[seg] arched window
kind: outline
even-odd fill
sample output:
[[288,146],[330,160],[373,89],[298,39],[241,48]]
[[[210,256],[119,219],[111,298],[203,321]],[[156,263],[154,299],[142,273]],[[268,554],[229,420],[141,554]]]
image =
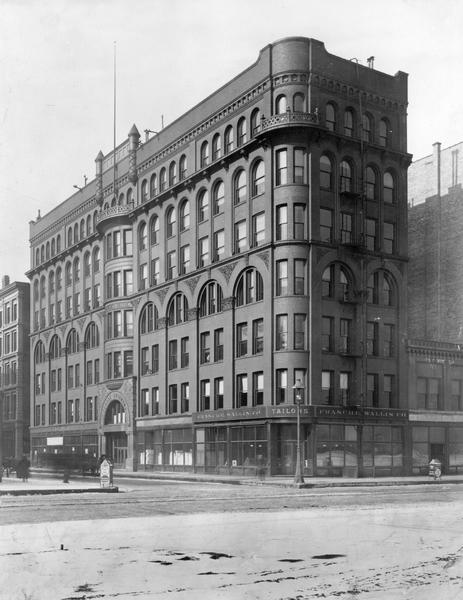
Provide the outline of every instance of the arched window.
[[140,318],[140,333],[143,334],[149,333],[158,329],[158,313],[157,309],[154,304],[150,302],[151,303],[146,304],[142,311]]
[[277,97],[275,105],[275,110],[276,114],[283,114],[286,112],[287,108],[287,102],[286,97],[285,95],[281,95]]
[[344,192],[349,192],[353,191],[352,182],[352,170],[350,165],[348,161],[343,160],[340,165],[340,189],[341,193]]
[[379,142],[381,146],[385,147],[389,146],[390,140],[390,136],[391,132],[390,129],[390,125],[387,119],[384,118],[379,121]]
[[118,425],[126,423],[126,414],[125,409],[121,403],[121,402],[117,400],[113,400],[108,407],[105,416],[105,425],[109,425],[114,424]]
[[45,276],[42,276],[40,280],[40,297],[43,298],[45,297],[46,293],[46,283]]
[[201,146],[200,153],[200,166],[203,167],[207,166],[209,162],[209,145],[207,141],[204,141]]
[[117,205],[122,206],[124,204],[124,200],[125,198],[124,193],[123,193],[119,194]]
[[395,302],[394,293],[394,285],[393,280],[389,273],[381,270],[378,270],[369,277],[367,285],[367,302],[370,304],[376,304],[386,306],[393,306]]
[[36,257],[35,264],[37,267],[40,263],[40,252],[38,248],[36,250]]
[[259,132],[261,123],[261,115],[260,110],[256,107],[251,114],[251,136],[253,137]]
[[180,231],[184,231],[188,229],[190,225],[190,205],[189,201],[185,198],[181,203],[180,208]]
[[91,235],[92,231],[92,219],[91,215],[88,215],[86,221],[86,233],[87,237]]
[[265,165],[263,160],[257,160],[252,169],[252,181],[251,185],[252,191],[252,195],[255,196],[265,193]]
[[293,98],[293,111],[296,112],[304,112],[305,97],[304,94],[300,93],[296,93]]
[[223,210],[225,191],[224,183],[221,179],[214,184],[212,192],[213,210],[213,214],[215,215],[219,213]]
[[100,343],[99,329],[95,322],[91,321],[86,330],[85,339],[85,344],[87,349],[92,349],[98,347]]
[[79,337],[77,332],[75,329],[71,329],[71,330],[68,335],[66,345],[67,354],[69,355],[72,354],[77,353],[79,349]]
[[362,119],[362,140],[368,143],[372,141],[372,121],[371,117],[367,114],[363,114]]
[[157,195],[158,192],[157,187],[157,176],[155,173],[151,176],[150,181],[150,194],[151,198],[152,198]]
[[98,215],[98,211],[95,211],[93,214],[93,230],[96,231],[97,227]]
[[69,227],[67,235],[67,245],[68,247],[72,246],[72,227]]
[[96,247],[93,251],[93,261],[92,259],[93,265],[93,272],[96,273],[100,271],[100,251],[99,247]]
[[85,220],[83,219],[81,219],[80,224],[79,235],[79,239],[81,240],[85,238]]
[[169,186],[174,186],[177,182],[177,165],[175,161],[172,161],[169,166]]
[[45,252],[46,260],[49,260],[50,256],[50,242],[47,242],[46,245],[46,250]]
[[58,254],[61,250],[61,239],[59,234],[58,233],[56,240],[56,250]]
[[174,236],[175,234],[175,229],[176,217],[175,210],[172,206],[167,210],[166,219],[166,233],[168,238]]
[[238,147],[241,146],[246,143],[247,139],[247,126],[246,119],[243,117],[239,119],[237,127],[237,143]]
[[332,164],[330,158],[326,155],[322,155],[320,158],[320,188],[331,190],[332,188]]
[[147,227],[145,222],[142,222],[139,227],[138,235],[139,249],[141,251],[146,250],[148,246],[148,245]]
[[180,158],[179,165],[179,180],[183,180],[186,178],[187,174],[187,159],[186,155],[182,155]]
[[61,343],[59,337],[55,334],[52,338],[50,344],[50,360],[54,360],[60,358],[61,352]]
[[351,300],[352,294],[352,278],[351,276],[345,267],[337,263],[333,263],[324,270],[322,276],[322,296],[334,298],[335,297],[341,301],[347,301]]
[[153,245],[159,243],[159,221],[158,217],[155,215],[151,218],[150,223],[150,244]]
[[50,271],[48,278],[49,282],[48,289],[49,287],[49,294],[53,294],[55,290],[55,275],[54,271]]
[[141,184],[141,199],[143,203],[147,201],[148,199],[148,183],[146,179],[144,179]]
[[55,238],[53,238],[51,242],[51,255],[52,257],[55,256],[56,252],[56,245]]
[[344,113],[344,135],[348,136],[349,137],[353,137],[354,131],[354,114],[352,110],[353,109],[346,109]]
[[89,277],[91,272],[91,266],[90,253],[88,250],[84,255],[83,267],[84,269],[84,277]]
[[234,135],[233,128],[230,124],[225,130],[224,139],[224,150],[225,154],[227,154],[233,150],[234,146]]
[[177,325],[188,321],[188,303],[186,298],[183,293],[179,292],[173,296],[169,303],[167,311],[167,317],[169,326]]
[[199,316],[202,317],[218,313],[222,311],[222,305],[223,295],[221,286],[215,281],[209,281],[204,287],[200,294],[198,303],[199,309]]
[[209,194],[207,190],[201,190],[198,195],[197,204],[197,217],[198,223],[207,220],[209,211]]
[[34,360],[35,364],[37,364],[45,362],[45,348],[43,343],[40,339],[35,348],[34,356]]
[[350,279],[347,272],[345,268],[341,266],[339,270],[339,278],[340,290],[341,298],[346,301],[350,299],[351,295],[351,290]]
[[134,189],[130,188],[127,191],[127,205],[132,205],[133,203],[133,190]]
[[246,175],[245,171],[242,169],[235,174],[233,181],[234,185],[233,186],[233,196],[235,205],[240,203],[246,200],[247,192],[247,186]]
[[79,228],[77,222],[74,226],[74,244],[76,244],[79,240]]
[[383,176],[383,199],[385,203],[390,203],[390,204],[394,203],[395,197],[395,191],[394,178],[391,172],[386,171]]
[[325,124],[328,130],[333,131],[335,131],[336,127],[336,110],[335,106],[331,103],[327,103],[325,109]]
[[75,283],[79,281],[80,279],[80,261],[78,257],[77,256],[74,260],[73,265],[73,279]]
[[167,183],[166,169],[163,167],[160,172],[160,192],[162,192],[166,189]]
[[369,200],[377,200],[377,182],[376,171],[369,165],[366,169],[366,179],[365,177],[366,185],[366,198]]
[[330,266],[324,269],[322,276],[322,297],[334,297],[334,265],[330,265]]
[[221,137],[219,133],[216,133],[213,138],[212,143],[212,159],[213,161],[217,160],[221,157],[222,153],[221,141]]
[[37,302],[39,299],[39,280],[35,280],[34,283],[34,291],[33,295],[34,299],[34,302]]
[[43,263],[45,259],[45,256],[44,247],[42,244],[41,249],[40,255],[41,261],[41,263]]
[[235,299],[237,307],[263,300],[263,282],[262,277],[256,269],[252,268],[243,272],[240,276],[236,284]]
[[71,263],[69,262],[67,262],[65,268],[65,284],[66,286],[70,286],[72,283],[72,270]]
[[117,205],[117,201],[116,197],[113,197],[111,201],[111,207],[115,207]]

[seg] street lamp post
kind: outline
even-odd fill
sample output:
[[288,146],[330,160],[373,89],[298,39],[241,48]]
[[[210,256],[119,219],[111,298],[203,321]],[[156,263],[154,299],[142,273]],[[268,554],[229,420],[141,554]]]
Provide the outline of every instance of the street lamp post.
[[294,485],[299,485],[304,483],[302,464],[301,442],[300,437],[300,407],[303,402],[303,390],[304,388],[300,379],[297,379],[295,385],[292,387],[295,391],[295,403],[297,407],[297,443],[296,466],[294,480]]

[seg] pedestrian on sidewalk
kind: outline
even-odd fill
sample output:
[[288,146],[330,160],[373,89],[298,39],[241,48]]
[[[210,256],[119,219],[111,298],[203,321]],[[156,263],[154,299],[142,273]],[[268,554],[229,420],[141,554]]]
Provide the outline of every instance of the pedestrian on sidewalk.
[[29,476],[30,463],[28,459],[24,454],[22,458],[19,462],[17,469],[19,478],[20,477],[22,477],[23,482],[27,482],[29,477]]

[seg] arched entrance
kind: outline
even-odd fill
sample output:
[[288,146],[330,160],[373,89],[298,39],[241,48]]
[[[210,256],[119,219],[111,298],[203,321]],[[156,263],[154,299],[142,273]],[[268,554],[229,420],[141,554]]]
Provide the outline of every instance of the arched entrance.
[[113,400],[109,405],[106,411],[104,420],[105,432],[104,430],[105,440],[106,455],[110,458],[116,468],[125,468],[128,454],[128,441],[127,434],[125,430],[126,422],[126,415],[125,408],[119,400]]

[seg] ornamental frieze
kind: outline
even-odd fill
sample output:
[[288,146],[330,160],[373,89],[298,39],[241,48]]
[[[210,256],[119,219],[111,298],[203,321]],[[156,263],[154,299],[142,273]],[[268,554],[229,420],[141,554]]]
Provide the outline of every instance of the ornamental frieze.
[[155,293],[159,299],[162,305],[167,294],[169,293],[171,288],[169,287],[165,287],[167,288],[163,288],[155,292]]
[[224,276],[228,284],[232,273],[236,265],[236,263],[227,263],[229,264],[223,266],[219,268],[219,270]]
[[197,284],[201,277],[201,275],[198,275],[190,278],[184,282],[188,285],[188,286],[192,295],[193,295],[196,288]]

